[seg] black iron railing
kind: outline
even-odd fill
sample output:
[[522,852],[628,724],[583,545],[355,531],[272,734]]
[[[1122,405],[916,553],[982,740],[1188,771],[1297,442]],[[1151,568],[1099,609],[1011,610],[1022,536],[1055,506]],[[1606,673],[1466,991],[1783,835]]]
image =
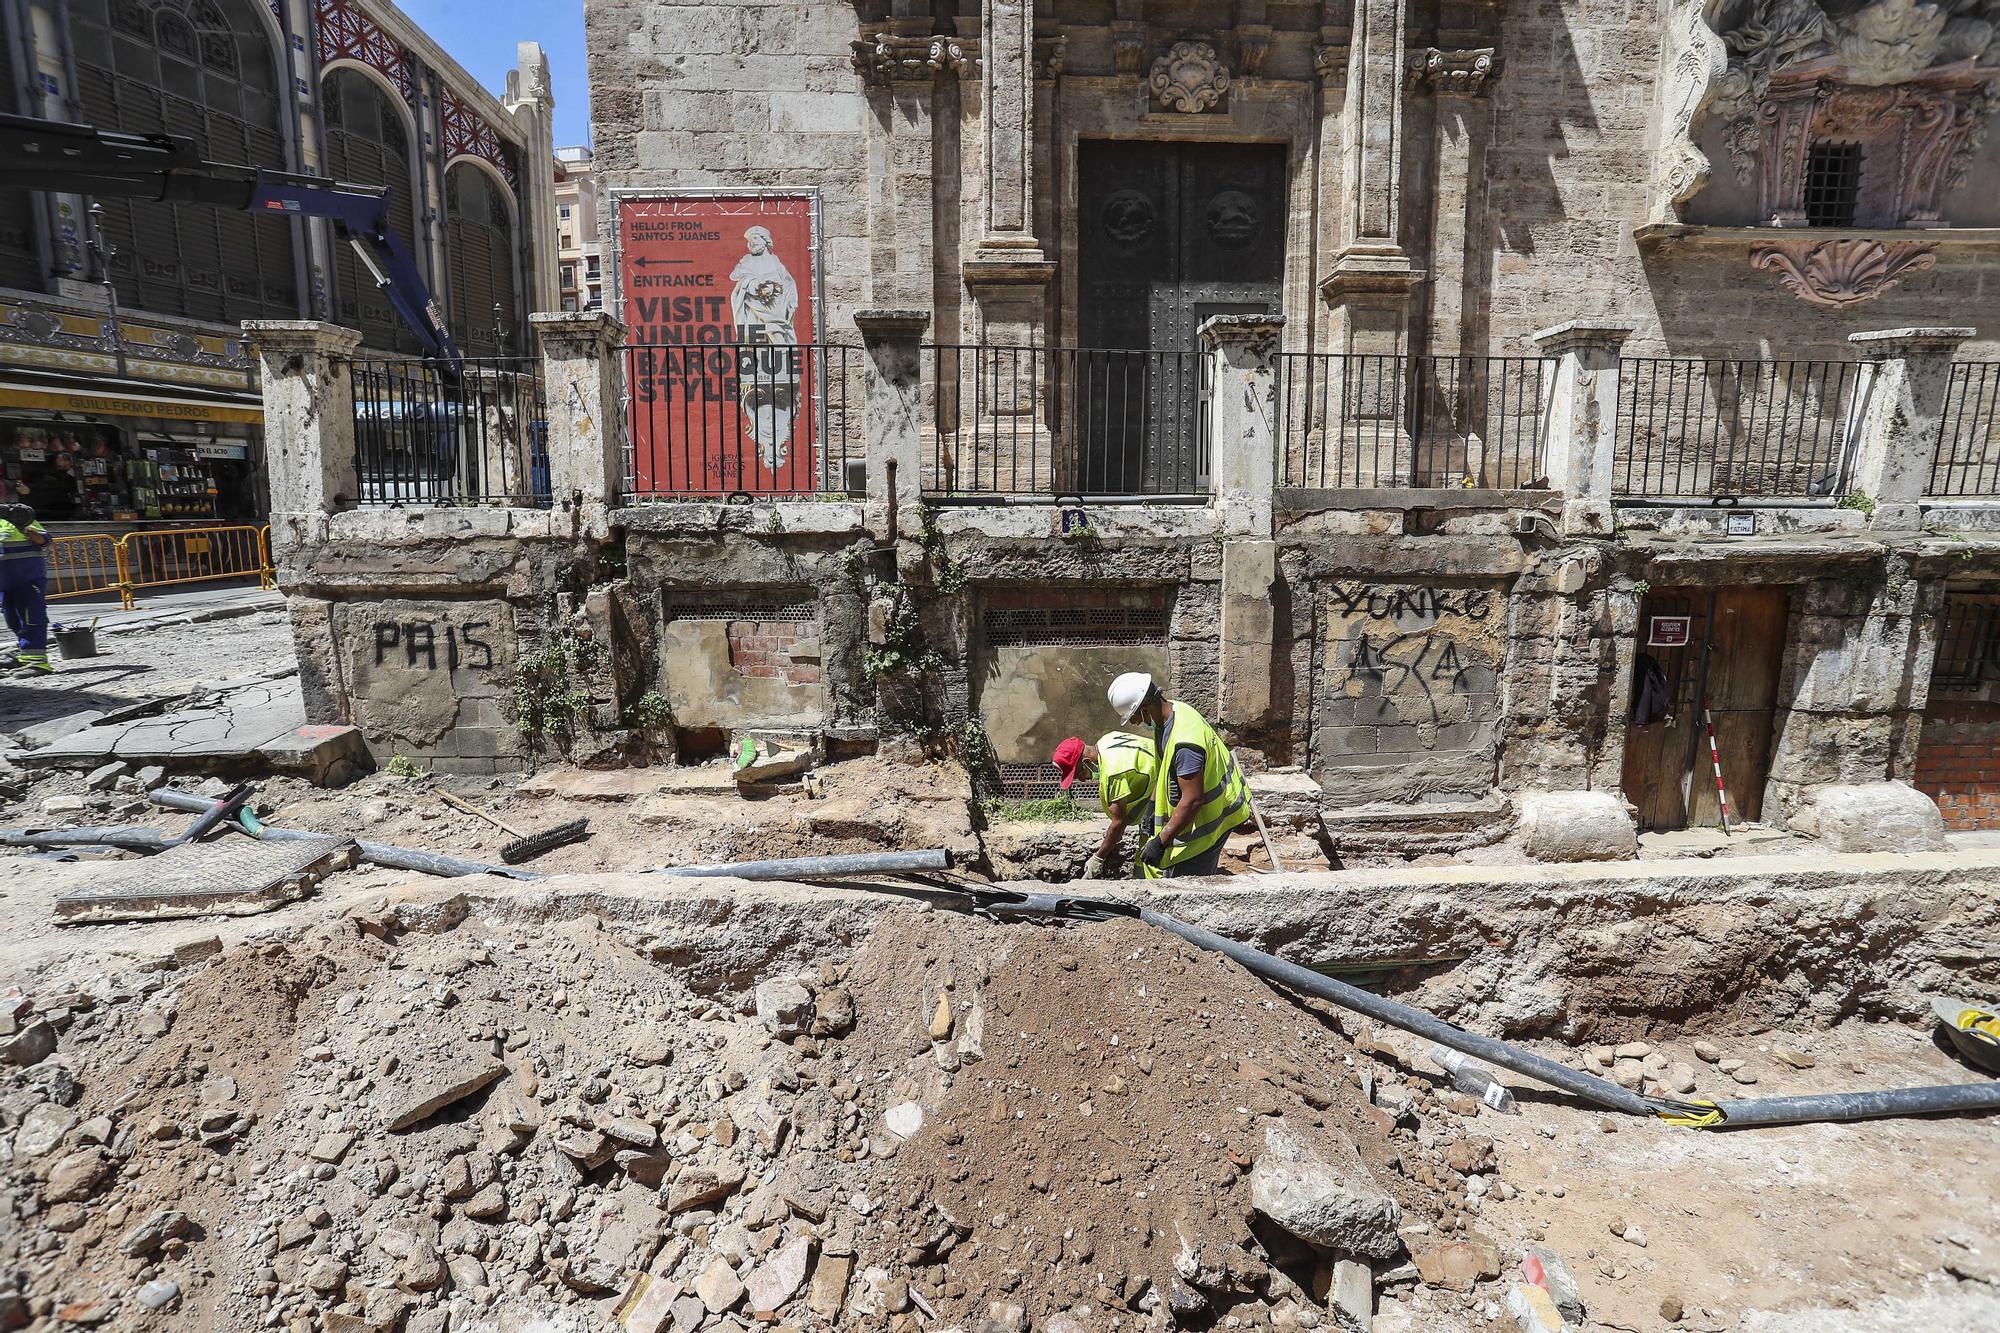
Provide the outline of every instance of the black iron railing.
[[1283,353],[1279,357],[1278,474],[1281,486],[1317,489],[1440,487],[1517,489],[1546,486],[1544,438],[1557,365],[1554,358],[1314,353]]
[[933,440],[924,465],[923,490],[940,498],[974,501],[1012,497],[1192,497],[1205,494],[1209,484],[1205,354],[1184,351],[939,344],[925,348],[926,389],[933,404]]
[[1928,497],[2000,496],[2000,362],[1960,363],[1952,367],[1940,427],[1940,437],[1925,492]]
[[725,345],[651,344],[625,347],[628,439],[624,496],[633,500],[717,497],[796,497],[861,492],[863,382],[861,348],[837,344],[758,343]]
[[1862,371],[1859,362],[1818,360],[1765,361],[1732,359],[1626,358],[1621,361],[1613,486],[1614,496],[1638,499],[1837,499],[1845,493],[1847,446]]
[[540,357],[469,357],[456,372],[433,360],[357,357],[352,369],[359,503],[366,506],[439,506],[475,504],[546,506],[550,498],[546,411]]

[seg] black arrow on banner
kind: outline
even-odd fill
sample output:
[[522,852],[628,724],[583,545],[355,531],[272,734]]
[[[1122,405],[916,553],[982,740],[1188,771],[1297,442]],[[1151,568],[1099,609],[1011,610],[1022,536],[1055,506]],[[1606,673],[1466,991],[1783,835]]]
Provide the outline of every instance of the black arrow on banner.
[[635,257],[631,262],[638,267],[645,267],[659,265],[692,265],[695,261],[691,259],[678,259]]

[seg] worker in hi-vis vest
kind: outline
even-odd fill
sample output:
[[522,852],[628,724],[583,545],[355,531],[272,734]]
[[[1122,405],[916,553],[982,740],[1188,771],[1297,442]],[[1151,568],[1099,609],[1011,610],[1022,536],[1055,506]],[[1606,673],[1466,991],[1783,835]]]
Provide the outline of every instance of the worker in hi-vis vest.
[[1153,802],[1156,826],[1138,856],[1142,866],[1156,866],[1166,878],[1216,874],[1223,844],[1229,832],[1252,818],[1248,789],[1229,749],[1208,723],[1189,703],[1167,699],[1147,672],[1127,672],[1115,678],[1108,691],[1110,703],[1122,722],[1143,724],[1152,728],[1158,760]]
[[47,571],[45,549],[50,537],[31,507],[17,503],[0,503],[0,602],[6,624],[17,638],[13,666],[42,675],[54,671],[47,652],[49,625],[46,603]]
[[[1151,739],[1125,731],[1113,731],[1101,736],[1094,747],[1073,736],[1059,743],[1050,760],[1063,776],[1059,788],[1067,792],[1087,763],[1095,768],[1101,805],[1111,822],[1095,850],[1075,873],[1081,879],[1106,879],[1116,861],[1125,830],[1137,819],[1143,836],[1149,836],[1153,823],[1151,800],[1158,755]],[[1141,867],[1141,874],[1149,878],[1160,877],[1157,868]]]

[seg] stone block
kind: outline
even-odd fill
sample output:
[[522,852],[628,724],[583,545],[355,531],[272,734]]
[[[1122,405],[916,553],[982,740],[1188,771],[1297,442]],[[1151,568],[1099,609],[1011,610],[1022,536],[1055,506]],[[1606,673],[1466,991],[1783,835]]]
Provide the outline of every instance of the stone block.
[[1830,785],[1809,790],[1787,824],[1792,831],[1818,839],[1831,852],[1911,852],[1944,850],[1947,846],[1939,807],[1930,797],[1901,781],[1844,785]]
[[1264,1151],[1258,1155],[1250,1173],[1252,1208],[1282,1229],[1308,1243],[1349,1255],[1387,1259],[1399,1250],[1400,1208],[1372,1177],[1351,1141],[1325,1130],[1310,1140],[1281,1120],[1266,1126]]
[[1606,792],[1529,792],[1520,799],[1520,834],[1523,851],[1534,861],[1563,862],[1629,859],[1637,855],[1636,827],[1623,799]]

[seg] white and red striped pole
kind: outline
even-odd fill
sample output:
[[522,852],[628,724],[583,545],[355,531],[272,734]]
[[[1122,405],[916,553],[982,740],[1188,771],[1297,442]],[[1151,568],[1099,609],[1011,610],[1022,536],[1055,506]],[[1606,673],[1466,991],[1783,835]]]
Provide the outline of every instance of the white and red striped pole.
[[1722,830],[1726,836],[1730,833],[1729,808],[1708,699],[1704,694],[1702,702],[1704,721],[1718,794]]

